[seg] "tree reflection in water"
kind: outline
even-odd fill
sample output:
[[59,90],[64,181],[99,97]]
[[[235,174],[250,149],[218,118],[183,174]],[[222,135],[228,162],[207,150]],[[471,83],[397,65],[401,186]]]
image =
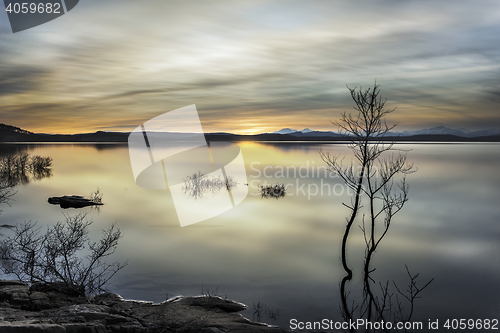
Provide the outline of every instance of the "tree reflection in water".
[[16,192],[14,189],[17,185],[23,185],[27,184],[32,180],[39,180],[53,176],[52,175],[52,157],[32,156],[26,153],[16,153],[16,154],[0,157],[0,204],[10,204],[12,197]]
[[217,176],[219,177],[211,177],[199,171],[187,176],[184,180],[184,183],[182,188],[185,193],[189,196],[195,199],[199,199],[203,198],[206,194],[214,194],[218,192],[223,188],[230,192],[232,188],[236,188],[238,183],[235,181],[233,177],[228,175],[225,177]]
[[[320,151],[321,157],[331,171],[336,173],[353,192],[350,203],[342,203],[350,210],[342,240],[341,260],[345,275],[340,283],[341,313],[346,321],[363,321],[380,323],[389,321],[410,324],[414,312],[415,300],[420,297],[421,292],[434,280],[417,286],[418,274],[412,274],[406,266],[409,282],[407,289],[399,288],[395,281],[391,287],[389,281],[377,283],[374,276],[373,258],[383,240],[388,233],[394,217],[403,207],[408,200],[409,187],[406,181],[406,176],[416,171],[412,163],[407,162],[406,151],[394,148],[394,142],[382,140],[395,126],[388,126],[385,121],[385,116],[395,111],[385,107],[385,100],[381,98],[379,85],[375,83],[373,87],[365,90],[361,88],[348,88],[355,105],[355,114],[343,112],[339,122],[333,122],[339,127],[339,131],[350,142],[347,146],[352,152],[360,169],[355,169],[354,163],[343,165],[343,158],[333,155],[328,152]],[[365,244],[365,256],[362,262],[348,258],[348,242],[353,232],[352,227],[362,213],[360,227]],[[356,268],[361,271],[362,279],[362,293],[356,293],[349,299],[351,287],[349,282],[353,280]],[[366,328],[366,332],[385,332],[391,330],[391,327],[381,328],[374,327]],[[396,329],[391,331],[408,332],[407,326],[401,329]],[[349,326],[350,333],[355,331]],[[360,294],[362,295],[360,299],[355,298]]]

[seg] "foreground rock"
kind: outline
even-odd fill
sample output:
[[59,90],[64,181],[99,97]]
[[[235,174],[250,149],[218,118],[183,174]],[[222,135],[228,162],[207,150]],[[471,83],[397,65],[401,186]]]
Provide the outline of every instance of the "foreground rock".
[[27,284],[16,281],[0,281],[0,332],[5,333],[141,333],[165,332],[188,333],[266,332],[283,333],[282,329],[252,322],[236,313],[247,308],[243,304],[213,296],[183,297],[177,297],[159,304],[154,304],[147,302],[125,300],[116,294],[107,293],[97,296],[90,300],[80,297],[74,297],[54,288],[41,288],[38,284],[36,288],[32,288]]
[[71,195],[73,196],[51,197],[47,200],[51,204],[59,204],[61,208],[81,208],[89,206],[99,205],[103,205],[102,203],[93,201],[89,199],[82,197],[83,196]]

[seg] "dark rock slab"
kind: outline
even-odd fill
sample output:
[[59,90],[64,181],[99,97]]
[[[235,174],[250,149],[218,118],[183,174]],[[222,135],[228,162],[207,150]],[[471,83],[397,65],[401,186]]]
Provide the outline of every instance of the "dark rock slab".
[[21,321],[13,323],[5,322],[0,322],[0,332],[5,333],[67,333],[67,330],[62,326],[56,324],[44,323],[38,323],[35,321]]
[[36,282],[31,284],[30,291],[33,292],[37,291],[38,292],[56,292],[71,296],[81,296],[84,292],[84,288],[80,287],[77,284],[69,285],[63,282]]
[[231,313],[236,312],[240,312],[246,309],[246,305],[230,300],[224,299],[220,297],[216,296],[198,296],[194,297],[181,297],[177,299],[172,300],[171,302],[176,302],[187,305],[192,306],[197,306],[202,307],[208,309],[219,309],[225,312]]
[[0,287],[0,302],[6,302],[10,305],[19,307],[25,304],[29,303],[29,285],[25,283],[17,283],[14,281],[2,281],[2,285]]
[[14,280],[0,280],[0,287],[14,285],[28,286],[29,285],[25,282]]
[[77,296],[71,288],[61,286],[61,283],[35,283],[30,287],[27,283],[23,283],[18,281],[0,280],[0,302],[4,302],[0,307],[7,307],[31,311],[39,311],[47,309],[51,309],[74,304],[79,304],[87,302],[86,298]]
[[93,201],[84,197],[76,195],[71,195],[73,196],[51,197],[48,199],[48,203],[56,205],[59,204],[61,208],[67,209],[68,208],[83,208],[89,206],[103,205],[102,203]]
[[185,297],[180,296],[158,304],[143,301],[125,300],[117,294],[105,293],[90,299],[63,294],[57,287],[58,283],[49,286],[35,283],[34,287],[17,281],[0,281],[0,332],[5,333],[149,333],[153,332],[200,333],[242,332],[255,333],[285,333],[285,330],[267,325],[253,322],[236,313],[245,309],[246,305],[219,297],[209,296]]

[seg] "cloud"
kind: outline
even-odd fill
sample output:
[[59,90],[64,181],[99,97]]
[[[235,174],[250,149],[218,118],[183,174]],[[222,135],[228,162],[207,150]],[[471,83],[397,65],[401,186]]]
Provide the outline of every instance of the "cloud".
[[7,67],[0,64],[0,96],[3,95],[17,94],[34,90],[40,82],[40,79],[44,77],[47,72],[43,69],[28,65],[24,66]]
[[[152,1],[146,6],[141,2],[85,2],[69,14],[46,25],[54,33],[27,32],[23,34],[0,35],[1,51],[0,105],[6,110],[16,110],[16,115],[8,115],[15,125],[32,124],[26,118],[35,115],[40,119],[39,129],[49,122],[51,127],[71,131],[69,120],[84,115],[78,126],[92,128],[124,126],[122,118],[139,122],[169,110],[196,103],[204,120],[211,130],[233,130],[223,124],[237,124],[241,130],[245,123],[264,126],[289,127],[297,121],[317,129],[333,117],[328,114],[351,108],[346,86],[369,86],[377,79],[390,106],[400,106],[392,116],[402,125],[423,126],[439,117],[466,127],[469,120],[482,127],[497,126],[495,83],[499,71],[500,43],[500,4],[487,1],[473,4],[467,1],[445,2],[438,1],[366,2],[362,5],[342,2],[264,1],[164,2]],[[11,97],[21,94],[22,100]]]

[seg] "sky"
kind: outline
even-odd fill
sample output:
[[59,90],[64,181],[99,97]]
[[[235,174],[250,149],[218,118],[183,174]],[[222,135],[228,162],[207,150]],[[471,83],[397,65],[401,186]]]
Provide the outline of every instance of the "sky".
[[36,132],[53,133],[71,133],[103,131],[129,131],[160,114],[195,103],[205,132],[220,131],[247,134],[275,131],[287,127],[297,129],[336,130],[330,121],[338,120],[342,111],[354,112],[347,86],[368,88],[377,82],[388,107],[397,109],[386,119],[390,124],[397,123],[396,131],[413,130],[441,125],[472,130],[500,128],[500,1],[381,0],[377,1],[274,1],[254,0],[228,1],[82,0],[72,11],[46,24],[13,34],[0,2],[0,122]]

